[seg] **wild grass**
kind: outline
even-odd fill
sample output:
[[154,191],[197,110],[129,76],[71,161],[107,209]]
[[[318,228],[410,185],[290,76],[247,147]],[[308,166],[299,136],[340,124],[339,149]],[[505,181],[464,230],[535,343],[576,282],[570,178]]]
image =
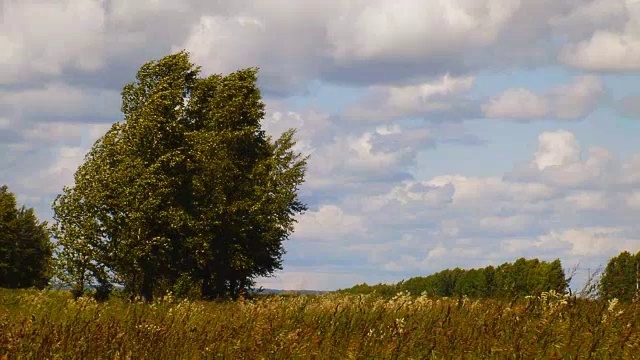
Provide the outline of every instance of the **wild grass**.
[[114,299],[98,304],[91,298],[72,299],[67,292],[0,290],[0,358],[79,359],[340,359],[553,358],[581,359],[638,358],[640,353],[640,308],[638,303],[623,304],[579,299],[553,293],[507,302],[494,300],[440,299],[403,294],[387,299],[374,295],[353,295],[335,294],[287,296],[278,295],[231,302],[202,302],[173,299],[170,295],[149,304]]

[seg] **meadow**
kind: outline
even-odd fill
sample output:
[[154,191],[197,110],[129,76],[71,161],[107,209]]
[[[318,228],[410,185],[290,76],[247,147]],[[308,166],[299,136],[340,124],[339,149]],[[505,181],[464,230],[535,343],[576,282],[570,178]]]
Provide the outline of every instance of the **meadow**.
[[353,295],[334,293],[318,295],[266,295],[226,302],[206,302],[175,299],[169,295],[150,303],[113,298],[101,304],[89,297],[73,300],[67,291],[0,290],[0,358],[13,359],[272,359],[393,359],[505,358],[630,359],[640,357],[640,308],[638,303],[621,304],[616,301],[599,301],[576,298],[551,292],[510,301],[414,296],[404,293],[388,298],[375,295]]

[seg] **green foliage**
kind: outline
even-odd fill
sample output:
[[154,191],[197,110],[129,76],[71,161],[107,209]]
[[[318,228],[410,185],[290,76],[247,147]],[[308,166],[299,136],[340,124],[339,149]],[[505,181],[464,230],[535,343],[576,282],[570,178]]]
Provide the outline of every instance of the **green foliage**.
[[390,293],[394,294],[399,291],[406,291],[414,295],[424,294],[441,297],[464,296],[475,298],[511,298],[515,296],[521,296],[536,295],[546,291],[555,291],[559,293],[564,293],[569,285],[559,259],[550,262],[541,261],[537,259],[527,260],[522,258],[513,263],[505,263],[496,268],[489,266],[485,268],[465,270],[459,268],[444,270],[425,277],[414,277],[394,285],[384,285],[387,289],[386,291],[376,288],[383,285],[371,286],[362,284],[340,291],[353,294],[366,294],[375,292],[379,294]]
[[50,265],[52,253],[52,247],[46,222],[39,222],[32,208],[28,209],[24,207],[18,208],[15,195],[9,191],[7,185],[0,187],[0,287],[15,288],[23,288],[34,287],[43,288],[48,284],[50,272]]
[[192,284],[201,284],[200,294],[206,298],[235,296],[252,286],[254,278],[269,275],[280,267],[284,250],[282,243],[292,233],[296,215],[307,209],[297,196],[298,187],[304,180],[307,159],[293,151],[295,130],[289,130],[276,140],[267,137],[259,124],[265,113],[257,83],[257,68],[243,69],[226,76],[215,75],[199,79],[199,68],[190,63],[186,51],[142,65],[135,82],[125,86],[122,92],[124,121],[116,124],[95,144],[76,173],[74,187],[67,187],[54,203],[55,233],[60,245],[58,256],[61,278],[82,290],[89,284],[116,282],[124,284],[132,296],[139,295],[148,300],[176,287],[185,293],[185,276]]
[[621,254],[610,259],[600,279],[599,293],[606,299],[611,299],[616,298],[621,301],[630,301],[634,299],[638,296],[638,287],[640,264],[640,252],[633,255],[624,250]]
[[113,298],[103,304],[85,296],[74,301],[66,291],[9,291],[0,289],[0,358],[105,359],[354,359],[486,359],[518,358],[529,359],[634,359],[640,351],[640,303],[619,304],[615,301],[591,301],[550,292],[514,301],[487,299],[473,301],[466,298],[447,299],[399,294],[391,298],[372,295],[325,294],[312,296],[276,295],[232,302],[177,301],[169,296],[147,303]]
[[399,292],[399,285],[395,284],[385,284],[381,283],[376,285],[369,285],[365,283],[359,284],[347,289],[340,290],[337,292],[348,294],[357,295],[374,294],[379,295],[385,297],[391,297],[395,295]]

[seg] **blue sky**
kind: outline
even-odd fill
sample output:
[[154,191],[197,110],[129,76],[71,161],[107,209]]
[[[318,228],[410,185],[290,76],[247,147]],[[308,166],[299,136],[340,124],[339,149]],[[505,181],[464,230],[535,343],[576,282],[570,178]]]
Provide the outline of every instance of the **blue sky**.
[[284,270],[258,283],[263,286],[290,289],[338,289],[360,283],[389,282],[457,266],[465,268],[499,264],[522,257],[560,258],[567,269],[580,264],[575,288],[584,276],[623,250],[640,251],[640,144],[640,2],[633,0],[398,0],[296,1],[113,0],[5,1],[2,6],[0,73],[0,183],[6,183],[23,204],[34,207],[42,220],[51,220],[50,204],[65,185],[73,185],[73,173],[94,141],[120,119],[120,91],[143,63],[186,48],[205,75],[259,65],[259,82],[268,111],[262,126],[274,136],[291,127],[298,128],[299,150],[311,156],[307,178],[300,193],[311,209],[300,217],[294,235],[286,243]]

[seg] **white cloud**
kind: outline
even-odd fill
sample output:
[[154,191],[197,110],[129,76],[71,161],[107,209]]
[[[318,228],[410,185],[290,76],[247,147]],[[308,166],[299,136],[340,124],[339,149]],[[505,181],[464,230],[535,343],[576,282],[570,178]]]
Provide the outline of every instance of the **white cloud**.
[[200,19],[199,23],[193,27],[185,44],[179,47],[174,47],[173,52],[183,48],[187,49],[191,54],[195,63],[204,64],[204,70],[209,73],[227,73],[243,67],[255,66],[255,56],[261,52],[259,45],[249,41],[239,42],[238,40],[243,37],[249,40],[254,39],[261,33],[265,32],[265,24],[259,18],[239,16],[233,17],[203,15]]
[[499,177],[470,177],[458,175],[444,175],[437,176],[426,182],[430,185],[441,186],[449,184],[453,186],[455,190],[453,196],[453,205],[459,209],[476,210],[481,210],[486,209],[486,204],[491,202],[502,201],[516,205],[524,202],[534,202],[547,199],[554,195],[554,190],[546,185],[537,183],[511,183]]
[[[339,127],[331,118],[328,113],[313,109],[308,109],[302,112],[288,111],[284,109],[284,105],[277,101],[268,101],[266,104],[266,115],[261,124],[266,133],[274,137],[278,137],[285,131],[291,128],[296,129],[296,139],[305,144],[311,146],[327,140],[326,138],[332,138],[335,133],[339,131]],[[316,149],[307,149],[311,151]]]
[[513,119],[520,120],[549,118],[563,120],[573,120],[582,118],[596,109],[606,91],[603,82],[599,77],[591,75],[575,77],[572,83],[556,86],[543,95],[537,94],[529,90],[521,88],[511,88],[494,97],[481,107],[486,117],[493,118]]
[[[390,188],[394,182],[410,178],[409,169],[415,164],[419,151],[435,147],[439,140],[454,141],[461,138],[461,142],[468,140],[459,134],[461,130],[448,130],[446,140],[439,132],[438,127],[407,127],[396,124],[364,128],[352,123],[339,123],[334,119],[312,113],[282,115],[275,115],[285,124],[297,121],[309,122],[309,129],[302,128],[299,139],[307,146],[300,149],[311,155],[304,190],[318,194],[323,192],[325,196],[340,196],[346,192],[377,191],[376,187]],[[273,129],[282,126],[270,121],[275,118],[271,115],[268,126]]]
[[342,209],[334,205],[326,205],[321,207],[316,211],[309,211],[299,217],[296,227],[296,237],[304,240],[313,241],[330,242],[347,240],[350,236],[361,236],[367,231],[363,225],[363,220],[360,216],[346,214]]
[[363,100],[347,109],[344,116],[351,119],[360,119],[374,121],[387,120],[400,117],[426,116],[433,113],[438,114],[453,114],[457,111],[463,110],[464,102],[460,102],[460,96],[473,88],[474,77],[454,77],[447,74],[436,80],[415,85],[397,86],[372,86]]
[[105,27],[105,15],[101,0],[69,0],[56,2],[30,0],[26,1],[11,1],[3,3],[3,21],[0,26],[0,43],[4,53],[0,57],[0,84],[10,84],[22,82],[36,76],[51,76],[60,75],[67,67],[87,72],[101,68],[104,64],[103,58],[105,51],[104,41]]
[[563,242],[571,245],[569,252],[571,255],[582,256],[596,256],[604,254],[612,256],[624,250],[636,252],[640,249],[640,237],[629,238],[624,232],[625,229],[610,227],[589,227],[587,228],[569,229],[561,231],[550,231],[547,235],[540,237],[537,246],[543,246],[548,243]]
[[622,12],[627,18],[619,16],[619,2],[613,2],[615,6],[611,7],[613,16],[608,20],[609,24],[624,24],[622,28],[617,28],[602,22],[588,38],[565,45],[559,55],[558,59],[561,63],[578,68],[593,71],[636,71],[640,69],[640,3],[627,0]]
[[547,167],[565,165],[574,163],[579,160],[580,152],[580,147],[573,133],[563,130],[553,132],[544,132],[538,136],[538,149],[536,153],[534,162],[539,170],[543,170]]
[[549,111],[546,99],[528,90],[521,88],[512,88],[505,91],[492,99],[482,107],[484,113],[487,117],[521,119],[542,118],[546,116]]
[[445,206],[453,201],[454,189],[449,183],[441,186],[433,185],[427,182],[412,181],[408,181],[403,184],[398,185],[385,196],[383,198],[388,201],[393,200],[397,200],[401,204],[405,205],[411,203],[419,203],[422,207],[429,208],[429,207],[433,208]]
[[347,63],[356,60],[368,60],[373,59],[385,61],[402,60],[415,60],[445,55],[464,48],[477,48],[487,46],[496,42],[500,33],[519,6],[519,1],[488,1],[483,4],[473,1],[434,1],[426,3],[409,0],[402,0],[392,2],[382,1],[352,2],[352,6],[332,23],[328,29],[332,50],[331,54],[338,62]]
[[[456,94],[470,90],[474,82],[474,77],[452,77],[447,74],[441,78],[438,82],[402,87],[390,87],[388,90],[388,105],[392,108],[406,111],[411,113],[424,111],[425,106],[428,112],[430,106],[428,105],[429,99],[447,95]],[[438,108],[438,105],[431,105]]]
[[607,194],[603,191],[580,191],[569,195],[563,199],[565,203],[563,207],[566,207],[567,211],[600,210],[606,210],[612,205],[609,200],[610,195]]
[[276,2],[249,1],[228,12],[213,11],[200,13],[197,22],[191,25],[187,37],[180,43],[174,43],[171,50],[185,49],[191,52],[194,61],[202,65],[205,73],[227,73],[240,68],[259,66],[261,70],[260,77],[264,88],[270,91],[286,93],[304,87],[308,81],[319,75],[326,41],[325,36],[326,21],[335,15],[339,7],[334,1],[303,3],[288,0]]
[[555,36],[569,40],[581,40],[589,37],[598,29],[602,30],[617,31],[622,30],[629,17],[628,8],[625,0],[592,0],[584,2],[574,2],[577,4],[568,12],[551,15],[549,22],[553,27]]
[[640,70],[640,36],[633,34],[626,34],[614,33],[606,31],[598,31],[588,40],[580,42],[576,44],[567,45],[559,55],[559,61],[573,67],[594,71],[635,71]]
[[581,118],[585,116],[591,112],[599,105],[599,101],[605,93],[603,81],[597,76],[587,75],[578,77],[572,83],[553,88],[547,95],[552,108],[554,117],[563,120],[571,120]]
[[634,184],[637,180],[637,168],[633,161],[622,165],[617,158],[607,149],[595,146],[588,149],[586,159],[581,156],[582,152],[574,134],[565,130],[554,131],[544,132],[538,137],[538,149],[531,164],[518,164],[511,173],[506,174],[505,178],[511,181],[537,182],[565,189],[591,189],[609,186],[618,186],[624,184]]

